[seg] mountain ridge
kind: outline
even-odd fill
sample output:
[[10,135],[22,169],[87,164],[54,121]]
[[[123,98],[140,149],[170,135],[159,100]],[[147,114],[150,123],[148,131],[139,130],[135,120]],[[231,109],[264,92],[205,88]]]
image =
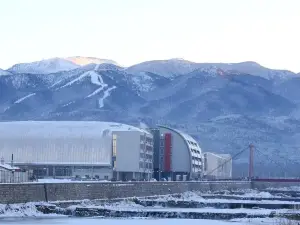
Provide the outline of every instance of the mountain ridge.
[[5,75],[17,73],[47,74],[76,69],[94,64],[100,64],[107,67],[106,69],[110,67],[116,69],[123,70],[129,74],[133,74],[137,76],[147,73],[157,74],[158,75],[173,79],[174,77],[187,74],[194,71],[194,70],[201,69],[205,70],[214,68],[219,70],[240,73],[244,73],[262,77],[269,79],[278,79],[276,80],[288,79],[300,76],[300,73],[297,74],[287,70],[276,70],[267,68],[253,61],[249,61],[234,63],[198,63],[182,59],[153,60],[144,62],[127,67],[121,67],[118,63],[113,60],[107,59],[102,59],[94,57],[89,57],[76,56],[72,57],[47,59],[30,63],[24,63],[16,64],[7,70],[1,70],[0,74]]

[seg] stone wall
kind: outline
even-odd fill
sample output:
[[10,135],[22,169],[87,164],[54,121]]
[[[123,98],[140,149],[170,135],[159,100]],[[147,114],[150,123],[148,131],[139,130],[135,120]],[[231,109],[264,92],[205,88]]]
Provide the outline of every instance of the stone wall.
[[263,190],[269,188],[287,188],[287,191],[289,187],[299,187],[299,191],[300,189],[300,182],[279,182],[281,181],[275,182],[270,182],[264,181],[266,182],[258,181],[253,181],[252,184],[252,188],[254,189]]
[[11,203],[37,202],[42,201],[56,201],[73,200],[96,199],[107,199],[131,197],[137,196],[136,197],[182,193],[188,191],[211,191],[222,190],[245,189],[250,189],[250,182],[137,182],[115,183],[86,182],[65,183],[27,184],[0,184],[0,203],[4,204]]
[[46,200],[45,195],[45,189],[44,184],[18,184],[14,183],[16,184],[0,184],[0,204],[13,203],[18,203],[33,202],[44,201]]
[[63,183],[34,183],[12,184],[0,184],[0,204],[19,203],[31,202],[48,201],[80,200],[89,199],[109,199],[131,197],[137,197],[182,193],[188,191],[201,191],[205,192],[210,191],[226,190],[247,189],[251,188],[261,190],[270,187],[276,188],[283,187],[300,186],[300,182],[291,182],[287,183],[279,182],[260,182],[256,181],[252,182],[243,181],[239,182],[238,181],[216,182],[210,181],[212,182],[128,182],[124,183],[118,182],[111,183],[111,182],[104,183],[98,182],[85,182]]

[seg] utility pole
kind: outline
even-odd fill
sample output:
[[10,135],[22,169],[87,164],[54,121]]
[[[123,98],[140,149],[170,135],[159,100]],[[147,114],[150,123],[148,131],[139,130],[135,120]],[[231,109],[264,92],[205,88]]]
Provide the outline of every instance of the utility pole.
[[254,156],[254,146],[255,145],[251,144],[249,146],[249,169],[248,174],[250,181],[253,178],[254,174],[253,160]]

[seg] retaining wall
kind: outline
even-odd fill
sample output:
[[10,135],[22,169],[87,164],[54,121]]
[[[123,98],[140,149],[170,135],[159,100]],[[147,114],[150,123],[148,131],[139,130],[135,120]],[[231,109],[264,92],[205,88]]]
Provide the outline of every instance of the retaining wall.
[[253,181],[252,184],[252,188],[254,189],[263,190],[269,188],[287,188],[287,191],[289,187],[299,187],[299,191],[300,189],[300,182],[279,182],[281,181],[273,182],[257,181]]
[[107,199],[149,196],[182,193],[188,191],[201,191],[205,192],[210,191],[226,190],[249,189],[257,189],[261,190],[272,187],[275,188],[281,187],[300,186],[300,183],[261,182],[255,181],[251,182],[245,181],[211,181],[207,182],[123,182],[109,182],[105,183],[97,182],[83,182],[61,183],[30,183],[8,184],[0,184],[0,204],[23,203],[28,202],[51,201],[79,200],[90,199]]
[[188,191],[209,191],[224,190],[247,189],[251,187],[250,182],[137,182],[115,183],[87,182],[76,183],[56,183],[34,184],[36,183],[28,184],[0,184],[0,203],[4,204],[45,201],[85,200],[84,199],[107,199],[131,197],[137,196],[136,197],[182,193]]

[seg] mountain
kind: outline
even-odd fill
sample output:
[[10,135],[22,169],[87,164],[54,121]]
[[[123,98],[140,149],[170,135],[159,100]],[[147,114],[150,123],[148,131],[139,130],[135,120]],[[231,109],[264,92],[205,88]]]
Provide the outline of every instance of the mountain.
[[75,57],[71,57],[65,58],[65,59],[75,64],[82,66],[90,64],[112,64],[118,66],[118,63],[112,60],[106,59],[101,59],[93,57],[87,57],[77,56],[73,56]]
[[284,70],[275,70],[266,68],[255,62],[247,61],[249,62],[233,63],[227,63],[201,64],[197,64],[201,67],[207,66],[211,66],[212,65],[224,70],[229,70],[236,71],[262,77],[268,79],[275,79],[277,78],[282,79],[295,77],[296,74],[290,71]]
[[[298,97],[300,81],[300,77],[287,71],[280,71],[268,69],[252,62],[233,64],[199,64],[176,59],[164,62],[157,61],[147,62],[152,65],[145,68],[150,71],[137,70],[130,68],[123,68],[113,64],[89,64],[69,70],[46,74],[47,70],[40,74],[18,73],[8,76],[0,76],[0,120],[99,120],[121,122],[138,126],[142,125],[149,127],[161,124],[179,129],[190,134],[198,140],[203,151],[209,151],[234,154],[248,147],[249,143],[253,143],[256,147],[255,160],[256,173],[261,174],[269,172],[279,176],[285,174],[296,177],[300,161],[300,101]],[[235,171],[237,175],[246,174],[248,151],[244,153],[234,160]],[[166,68],[162,65],[174,65]],[[167,71],[173,74],[162,73]],[[178,62],[178,67],[174,66]]]
[[3,75],[11,75],[11,73],[0,68],[0,76]]
[[[148,116],[152,116],[156,115],[171,119],[172,121],[185,122],[187,116],[190,122],[203,121],[210,119],[225,113],[230,115],[233,114],[241,114],[249,116],[258,116],[262,115],[269,116],[277,116],[286,115],[292,112],[296,107],[291,101],[266,89],[262,86],[267,84],[259,85],[260,78],[257,78],[257,82],[246,82],[253,77],[246,74],[233,75],[227,72],[214,71],[216,73],[210,73],[201,69],[179,77],[171,82],[168,86],[162,89],[152,91],[148,93],[150,104],[141,108],[142,112]],[[161,109],[162,105],[167,106]]]
[[275,92],[285,97],[295,103],[300,104],[299,91],[296,89],[299,89],[300,85],[300,75],[299,77],[295,77],[291,79],[284,80],[284,81],[279,83],[274,86],[274,92]]
[[133,74],[138,74],[144,72],[148,72],[161,75],[168,78],[173,77],[191,72],[195,69],[197,68],[197,64],[193,62],[188,61],[181,59],[172,59],[168,60],[157,60],[144,62],[130,67],[126,69],[126,72]]
[[62,71],[66,71],[74,69],[81,67],[67,60],[59,58],[50,58],[52,59],[48,59],[29,63],[25,63],[17,64],[8,69],[9,72],[16,73],[41,74],[45,74],[54,73]]
[[197,63],[188,61],[181,59],[173,59],[169,60],[157,60],[145,62],[132,66],[126,69],[127,73],[137,74],[143,72],[150,72],[171,78],[180,75],[189,73],[197,69],[205,69],[214,68],[233,72],[235,71],[253,75],[262,77],[268,79],[282,79],[291,78],[297,76],[296,74],[290,71],[284,70],[275,70],[266,68],[262,66],[255,62],[247,61],[249,62],[233,63]]

